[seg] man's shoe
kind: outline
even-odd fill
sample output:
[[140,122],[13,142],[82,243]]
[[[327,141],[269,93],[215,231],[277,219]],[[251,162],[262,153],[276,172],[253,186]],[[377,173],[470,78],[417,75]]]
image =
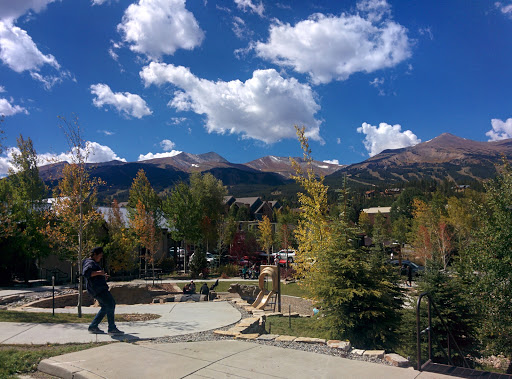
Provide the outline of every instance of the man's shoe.
[[123,335],[124,333],[125,332],[118,330],[117,328],[115,329],[109,330],[108,333],[110,335]]
[[104,334],[104,331],[103,331],[97,327],[89,327],[88,330],[89,333],[94,334]]

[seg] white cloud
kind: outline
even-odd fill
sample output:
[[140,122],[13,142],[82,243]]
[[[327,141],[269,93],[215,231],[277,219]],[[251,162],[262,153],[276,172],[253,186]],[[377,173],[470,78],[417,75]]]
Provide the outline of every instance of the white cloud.
[[139,0],[138,4],[131,4],[126,10],[121,23],[117,28],[122,33],[124,41],[130,44],[130,49],[135,52],[144,54],[153,59],[158,60],[164,55],[172,55],[179,48],[190,50],[200,45],[204,37],[204,33],[200,28],[198,23],[193,14],[185,8],[185,0]]
[[510,118],[505,121],[498,119],[491,119],[492,129],[489,131],[485,133],[489,137],[489,141],[494,141],[512,138],[512,118]]
[[[0,60],[7,66],[14,71],[18,73],[29,71],[32,78],[41,82],[48,91],[54,85],[61,82],[65,79],[71,78],[74,79],[68,71],[61,71],[61,67],[54,56],[50,54],[45,54],[40,51],[31,37],[26,31],[15,25],[16,19],[30,11],[39,12],[45,9],[47,5],[56,0],[18,0],[0,2]],[[55,75],[41,74],[39,70],[48,65],[59,73]]]
[[113,92],[108,85],[99,83],[90,86],[91,94],[97,96],[93,99],[93,103],[96,107],[100,108],[107,104],[113,106],[116,110],[125,115],[140,118],[152,114],[152,112],[149,108],[144,100],[138,95],[127,92]]
[[92,0],[92,5],[101,5],[107,2],[108,1],[110,0]]
[[[253,35],[253,32],[249,29],[248,29],[244,20],[239,17],[233,17],[232,29],[237,38],[242,39],[245,37],[249,37]],[[241,49],[236,49],[239,50]]]
[[5,1],[0,1],[0,18],[3,20],[15,20],[19,17],[23,15],[27,12],[32,10],[38,13],[46,8],[47,5],[55,1],[56,0],[9,0]]
[[5,87],[1,86],[0,87],[0,93],[2,93],[6,92]]
[[503,2],[496,2],[495,4],[496,8],[500,10],[503,14],[511,18],[512,20],[512,3],[507,5],[502,3]]
[[325,163],[336,165],[339,165],[339,160],[334,159],[332,160],[323,160],[324,164]]
[[264,11],[264,7],[261,1],[257,4],[253,3],[253,1],[251,0],[234,0],[237,5],[237,8],[242,10],[245,12],[249,10],[250,11],[259,15],[259,16],[263,16]]
[[[277,21],[270,27],[268,42],[257,42],[254,47],[257,55],[278,65],[293,68],[296,72],[308,74],[314,84],[328,83],[333,80],[345,80],[351,75],[357,72],[363,72],[370,73],[378,70],[395,66],[411,56],[411,44],[407,36],[407,29],[393,21],[387,15],[386,1],[367,1],[361,4],[361,13],[355,14],[343,13],[339,16],[329,15],[318,13],[294,25]],[[386,17],[382,22],[379,17]]]
[[170,140],[166,139],[165,139],[160,142],[160,145],[164,151],[168,152],[172,150],[175,146],[175,143]]
[[[114,160],[118,160],[126,163],[126,159],[119,157],[110,147],[102,145],[96,142],[87,141],[86,145],[89,152],[87,163],[95,163],[106,162]],[[57,154],[53,153],[48,153],[38,154],[38,166],[42,166],[47,164],[65,161],[70,163],[73,162],[72,155],[70,152]],[[11,162],[13,153],[19,153],[19,149],[15,147],[11,147],[5,150],[7,151],[0,157],[0,176],[8,174],[8,168],[15,169]]]
[[337,138],[337,144],[341,144],[341,138]]
[[214,82],[194,76],[189,69],[181,66],[153,62],[141,70],[140,75],[146,86],[170,83],[181,89],[175,92],[169,106],[181,111],[190,111],[207,116],[205,128],[209,132],[239,134],[244,138],[251,138],[271,143],[287,138],[296,138],[294,125],[306,125],[308,138],[323,142],[319,134],[321,121],[316,120],[314,116],[320,107],[315,100],[315,95],[310,86],[300,83],[294,78],[285,79],[273,69],[253,71],[253,77],[244,82],[237,80],[228,82],[220,81]]
[[393,125],[393,126],[386,123],[380,123],[378,127],[371,125],[367,123],[363,123],[361,127],[357,128],[357,133],[362,133],[366,135],[363,144],[371,157],[376,155],[386,149],[396,149],[415,145],[421,142],[413,132],[409,130],[402,132],[400,124]]
[[8,21],[0,21],[0,58],[4,64],[16,72],[20,73],[24,71],[38,71],[44,65],[49,65],[58,70],[61,68],[54,56],[50,54],[44,55],[37,47],[27,32],[14,25]]
[[174,125],[178,125],[188,120],[184,117],[174,117],[170,119],[170,124]]
[[98,130],[99,133],[102,133],[107,136],[111,136],[115,134],[114,132],[107,130]]
[[11,104],[12,100],[10,101],[4,98],[0,98],[0,115],[3,116],[10,116],[14,115],[18,113],[22,113],[29,114],[27,110],[24,108],[18,105],[13,105]]
[[139,155],[138,160],[139,161],[151,160],[152,159],[161,158],[172,157],[177,155],[181,153],[181,151],[171,150],[173,151],[163,153],[159,153],[153,154],[155,153],[149,153],[145,155]]

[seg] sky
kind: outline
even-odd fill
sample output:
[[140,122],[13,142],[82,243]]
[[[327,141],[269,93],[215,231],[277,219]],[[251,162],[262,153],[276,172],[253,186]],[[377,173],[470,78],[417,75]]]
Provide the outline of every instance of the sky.
[[84,139],[88,142],[90,163],[119,159],[129,162],[175,155],[182,151],[197,154],[214,151],[233,163],[245,163],[264,156],[302,156],[294,125],[305,126],[314,159],[339,164],[358,163],[386,149],[406,147],[430,140],[446,132],[471,140],[486,141],[512,138],[512,0],[493,1],[479,0],[422,1],[418,0],[321,0],[313,1],[289,0],[0,0],[0,110],[4,152],[0,157],[0,175],[7,174],[18,135],[31,138],[42,163],[56,160],[69,160],[69,147],[62,127],[62,117],[70,123],[77,117]]

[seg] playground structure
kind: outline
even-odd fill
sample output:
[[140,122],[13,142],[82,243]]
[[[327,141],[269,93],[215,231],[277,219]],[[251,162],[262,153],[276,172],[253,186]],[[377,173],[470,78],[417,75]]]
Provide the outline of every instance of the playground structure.
[[[252,306],[257,309],[263,309],[269,304],[274,304],[274,309],[277,302],[276,301],[280,293],[279,272],[279,267],[271,265],[262,265],[260,268],[259,283],[258,283],[260,291]],[[265,281],[268,276],[272,281],[272,288],[269,292],[265,287]],[[273,298],[275,299],[273,303],[269,302]],[[280,304],[280,298],[279,301]]]

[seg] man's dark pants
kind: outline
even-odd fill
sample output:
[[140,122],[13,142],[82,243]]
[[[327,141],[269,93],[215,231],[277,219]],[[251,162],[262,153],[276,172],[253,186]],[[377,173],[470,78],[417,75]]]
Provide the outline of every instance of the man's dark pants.
[[108,331],[116,329],[114,318],[115,307],[116,305],[114,298],[108,290],[100,293],[95,296],[95,299],[98,301],[101,308],[93,320],[89,327],[89,328],[93,328],[98,327],[99,324],[103,319],[106,314],[108,322]]

